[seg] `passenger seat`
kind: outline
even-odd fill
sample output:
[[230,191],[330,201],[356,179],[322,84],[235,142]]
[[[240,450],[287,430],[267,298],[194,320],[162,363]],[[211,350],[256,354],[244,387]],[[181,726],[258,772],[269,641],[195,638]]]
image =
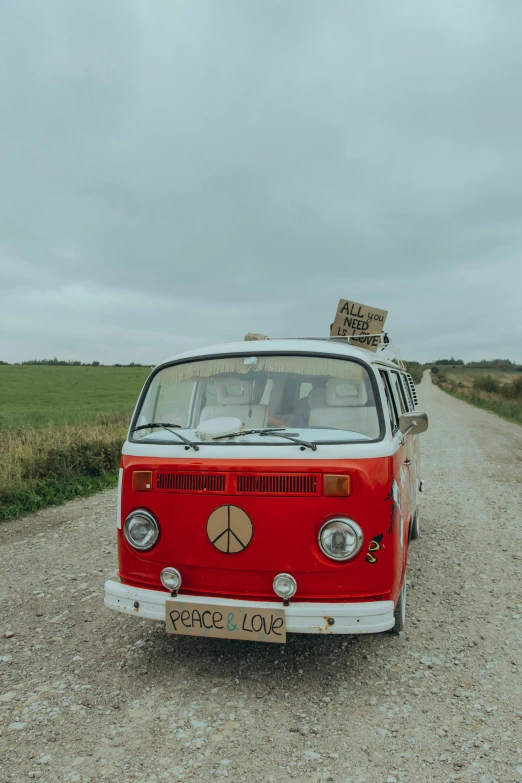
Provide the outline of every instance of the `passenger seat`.
[[326,385],[326,407],[311,407],[309,425],[318,427],[323,426],[349,430],[367,435],[373,439],[379,435],[379,426],[376,408],[367,406],[368,396],[364,380],[346,380],[331,378]]
[[245,380],[216,381],[216,405],[203,407],[200,417],[200,423],[218,417],[238,417],[247,428],[260,428],[266,426],[268,415],[268,405],[258,404],[249,404],[249,400],[253,398],[252,382]]

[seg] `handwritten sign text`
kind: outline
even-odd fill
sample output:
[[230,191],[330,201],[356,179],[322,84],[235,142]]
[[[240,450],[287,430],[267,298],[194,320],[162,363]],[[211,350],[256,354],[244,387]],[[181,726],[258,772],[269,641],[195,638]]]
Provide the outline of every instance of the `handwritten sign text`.
[[380,344],[380,335],[383,331],[388,311],[383,310],[348,300],[340,299],[331,331],[331,337],[348,337],[350,342],[375,352]]
[[286,642],[286,630],[284,608],[264,609],[245,606],[218,606],[210,604],[188,603],[178,599],[166,601],[166,633],[200,636],[208,636],[220,638],[247,639],[258,641],[282,643]]

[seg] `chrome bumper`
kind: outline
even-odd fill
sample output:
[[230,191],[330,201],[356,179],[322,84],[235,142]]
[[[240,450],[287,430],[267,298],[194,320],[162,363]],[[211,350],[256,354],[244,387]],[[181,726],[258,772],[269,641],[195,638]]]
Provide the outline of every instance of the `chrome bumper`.
[[[383,632],[394,627],[394,605],[392,601],[370,601],[355,603],[327,603],[295,602],[285,608],[287,632],[296,633],[358,634]],[[124,613],[164,622],[166,614],[165,603],[170,597],[169,592],[131,587],[109,579],[105,584],[105,606]],[[253,608],[267,609],[280,608],[282,602],[262,602],[180,594],[180,599],[184,604],[203,603],[220,608],[232,608],[247,605]],[[334,624],[328,623],[333,618]]]

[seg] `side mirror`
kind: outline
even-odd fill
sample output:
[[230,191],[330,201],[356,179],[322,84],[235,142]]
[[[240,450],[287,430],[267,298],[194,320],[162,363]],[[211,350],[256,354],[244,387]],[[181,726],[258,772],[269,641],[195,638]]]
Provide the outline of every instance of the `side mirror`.
[[412,411],[401,414],[399,421],[399,427],[403,435],[410,434],[419,434],[427,430],[428,426],[428,417],[426,413],[421,411]]

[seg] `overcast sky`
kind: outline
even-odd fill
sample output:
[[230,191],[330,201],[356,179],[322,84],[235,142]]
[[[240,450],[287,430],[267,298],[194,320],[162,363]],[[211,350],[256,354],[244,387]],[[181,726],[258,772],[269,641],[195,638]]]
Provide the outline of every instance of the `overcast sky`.
[[10,362],[55,356],[85,361],[154,363],[189,347],[240,339],[249,330],[277,336],[327,335],[340,296],[388,310],[388,333],[407,359],[427,360],[453,355],[466,360],[500,356],[522,361],[522,58],[520,50],[521,0],[368,0],[6,0],[0,3],[0,189],[0,359]]

